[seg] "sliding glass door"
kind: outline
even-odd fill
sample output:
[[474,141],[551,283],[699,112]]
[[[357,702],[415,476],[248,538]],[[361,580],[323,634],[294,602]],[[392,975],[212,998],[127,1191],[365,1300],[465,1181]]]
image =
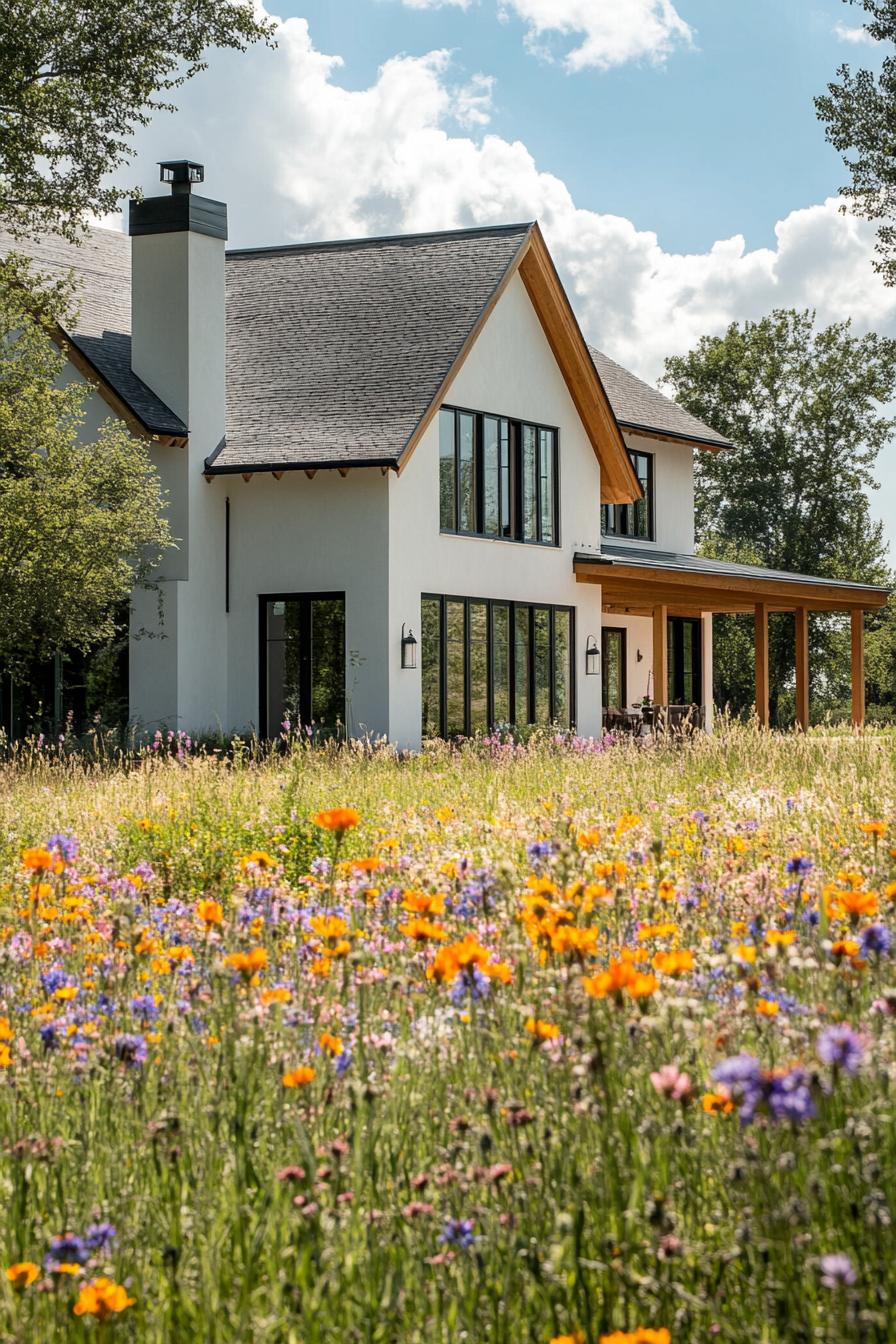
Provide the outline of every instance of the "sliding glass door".
[[272,739],[281,733],[287,721],[294,730],[303,727],[316,739],[343,736],[345,716],[345,594],[300,594],[261,598],[261,682],[262,694],[261,720],[266,735]]
[[574,622],[571,608],[427,595],[422,598],[422,644],[423,733],[427,736],[468,736],[501,725],[555,724],[571,727],[574,710]]

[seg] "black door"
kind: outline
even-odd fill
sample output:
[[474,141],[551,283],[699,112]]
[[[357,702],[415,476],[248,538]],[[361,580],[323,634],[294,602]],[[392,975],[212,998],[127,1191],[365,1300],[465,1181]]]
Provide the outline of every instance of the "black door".
[[673,617],[668,620],[668,700],[670,705],[698,705],[702,703],[702,654],[701,623],[699,619],[691,618]]
[[261,598],[261,649],[262,724],[267,737],[275,738],[285,731],[284,724],[294,731],[303,728],[316,739],[345,735],[345,594],[304,594]]

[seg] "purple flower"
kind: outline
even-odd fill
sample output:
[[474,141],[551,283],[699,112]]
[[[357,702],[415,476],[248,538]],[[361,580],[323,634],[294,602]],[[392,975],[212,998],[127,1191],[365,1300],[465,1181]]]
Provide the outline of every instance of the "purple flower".
[[148,1054],[146,1042],[142,1035],[128,1034],[122,1034],[117,1037],[114,1043],[114,1052],[116,1057],[124,1063],[132,1067],[136,1067],[145,1063]]
[[46,844],[46,848],[51,851],[56,851],[66,865],[70,865],[78,854],[78,840],[70,834],[57,833],[50,836]]
[[93,1251],[105,1250],[116,1239],[117,1231],[114,1225],[108,1222],[90,1225],[86,1230],[84,1239],[88,1247]]
[[75,1264],[84,1265],[89,1258],[89,1248],[83,1239],[73,1234],[64,1234],[52,1238],[44,1263],[47,1270],[54,1270],[61,1264]]
[[469,1219],[457,1219],[449,1218],[445,1222],[439,1241],[440,1244],[455,1245],[462,1249],[468,1249],[476,1240],[473,1229],[473,1221]]
[[159,1008],[154,995],[150,994],[134,997],[131,1001],[131,1010],[134,1015],[142,1020],[153,1021],[158,1017]]
[[785,871],[788,874],[795,875],[801,878],[806,876],[813,868],[813,863],[806,855],[794,855],[786,862]]
[[539,840],[528,843],[526,849],[527,856],[531,864],[537,865],[550,857],[554,850],[553,842],[546,840]]
[[472,966],[464,969],[456,978],[452,986],[449,997],[456,1006],[460,1006],[468,995],[473,1002],[477,1002],[487,998],[490,992],[490,980],[478,967]]
[[823,1285],[831,1289],[836,1289],[851,1286],[857,1281],[857,1272],[849,1256],[843,1252],[825,1254],[820,1258],[819,1265],[822,1275],[821,1281]]
[[715,1068],[712,1075],[715,1081],[729,1087],[736,1088],[758,1083],[761,1073],[759,1062],[755,1057],[747,1053],[742,1053],[724,1061]]
[[857,1072],[865,1057],[865,1048],[862,1036],[847,1023],[828,1026],[819,1036],[816,1048],[819,1059],[824,1063],[836,1069],[841,1069],[850,1074]]
[[888,954],[891,948],[892,938],[891,932],[884,924],[872,924],[860,932],[861,953],[866,956],[870,954],[883,955]]

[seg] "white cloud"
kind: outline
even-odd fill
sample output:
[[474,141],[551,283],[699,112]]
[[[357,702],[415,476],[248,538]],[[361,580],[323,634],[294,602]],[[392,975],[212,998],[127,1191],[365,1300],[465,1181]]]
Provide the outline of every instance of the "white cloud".
[[579,43],[564,53],[564,60],[568,70],[577,71],[589,67],[604,69],[642,58],[661,63],[677,45],[689,45],[693,40],[693,29],[680,16],[671,0],[500,0],[504,16],[514,13],[528,25],[527,45],[534,51],[549,58],[553,49],[544,39],[571,37]]
[[852,317],[857,327],[896,334],[896,290],[885,288],[871,266],[874,226],[841,213],[835,198],[792,212],[775,225],[775,246],[750,250],[741,236],[720,240],[705,252],[682,254],[666,251],[655,233],[638,228],[628,219],[578,207],[563,180],[539,167],[526,146],[485,130],[492,85],[484,76],[458,83],[449,53],[439,50],[420,57],[398,56],[386,62],[368,88],[350,91],[338,83],[341,60],[315,49],[305,20],[296,18],[281,24],[278,49],[255,48],[245,55],[214,53],[209,68],[180,91],[181,111],[158,117],[137,138],[143,190],[157,193],[156,160],[186,157],[206,163],[206,193],[228,201],[232,245],[243,246],[539,219],[587,338],[646,379],[658,378],[666,355],[687,351],[702,335],[721,333],[731,321],[760,317],[775,306],[815,307],[822,322]]
[[874,45],[875,40],[863,25],[850,26],[838,21],[833,28],[834,35],[841,40],[851,44],[859,44],[866,43]]
[[450,6],[454,6],[463,9],[469,8],[473,0],[402,0],[402,3],[409,8],[421,10],[427,10],[443,8]]

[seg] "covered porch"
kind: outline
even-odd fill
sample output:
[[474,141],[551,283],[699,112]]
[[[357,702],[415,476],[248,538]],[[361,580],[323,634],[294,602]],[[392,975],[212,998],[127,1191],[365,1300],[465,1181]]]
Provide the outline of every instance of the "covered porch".
[[[852,724],[862,726],[865,715],[864,613],[886,605],[888,589],[845,581],[838,581],[638,547],[606,544],[599,555],[575,554],[574,571],[577,582],[600,585],[604,624],[640,617],[639,628],[649,635],[649,681],[652,685],[653,718],[673,724],[689,710],[693,726],[711,726],[712,709],[711,615],[719,613],[753,614],[755,626],[755,711],[761,726],[769,726],[769,615],[773,612],[792,612],[795,619],[796,725],[805,730],[810,723],[810,681],[809,612],[848,613],[851,627]],[[700,622],[702,654],[700,696],[676,705],[669,691],[689,684],[673,670],[670,678],[670,630],[687,621]],[[681,652],[673,649],[674,658],[681,659]]]

